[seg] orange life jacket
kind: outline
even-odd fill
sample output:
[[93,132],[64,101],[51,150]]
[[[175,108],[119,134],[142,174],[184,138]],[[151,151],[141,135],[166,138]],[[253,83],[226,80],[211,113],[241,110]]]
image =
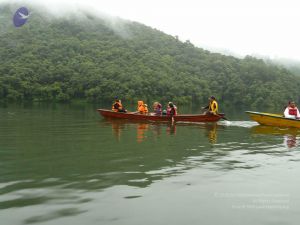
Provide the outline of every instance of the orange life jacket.
[[120,108],[121,110],[123,108],[121,103],[116,101],[116,102],[113,103],[112,107],[112,111],[118,112]]
[[143,101],[138,101],[138,109],[137,109],[140,113],[144,114],[149,112],[148,111],[147,105],[146,107]]

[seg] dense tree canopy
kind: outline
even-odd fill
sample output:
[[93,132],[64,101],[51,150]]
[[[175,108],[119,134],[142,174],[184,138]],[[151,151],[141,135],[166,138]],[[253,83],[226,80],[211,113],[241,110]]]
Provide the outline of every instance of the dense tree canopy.
[[210,95],[215,95],[222,103],[238,106],[282,106],[287,100],[292,99],[299,102],[298,91],[300,79],[287,70],[249,56],[241,59],[210,52],[194,46],[189,41],[183,42],[172,36],[138,23],[117,19],[107,18],[103,20],[83,11],[80,16],[70,15],[66,17],[55,17],[36,9],[22,28],[14,28],[11,23],[11,15],[15,8],[11,6],[2,6],[0,10],[3,19],[0,22],[0,101],[69,101],[75,99],[84,99],[91,102],[110,101],[116,96],[128,101],[147,100],[173,101],[177,103],[205,102]]

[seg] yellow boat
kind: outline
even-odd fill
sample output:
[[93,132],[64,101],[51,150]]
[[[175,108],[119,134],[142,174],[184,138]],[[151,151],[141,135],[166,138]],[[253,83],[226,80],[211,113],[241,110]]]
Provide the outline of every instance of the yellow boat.
[[300,128],[300,120],[296,119],[289,118],[285,118],[282,114],[276,114],[260,112],[246,111],[246,113],[248,113],[251,119],[257,122],[262,125],[274,126],[283,127],[291,127]]

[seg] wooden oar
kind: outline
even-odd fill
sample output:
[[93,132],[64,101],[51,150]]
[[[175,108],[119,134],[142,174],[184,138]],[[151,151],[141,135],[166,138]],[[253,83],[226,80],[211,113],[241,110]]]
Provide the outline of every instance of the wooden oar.
[[[214,115],[221,117],[219,118],[227,121],[229,121],[229,119],[227,119],[224,115],[220,114],[216,114]],[[203,109],[202,107],[202,111],[204,111]],[[203,112],[203,113],[204,113],[205,112]],[[213,115],[213,114],[212,113],[212,115]]]
[[229,121],[227,118],[222,115],[218,114],[216,115],[218,116],[222,119],[228,121]]

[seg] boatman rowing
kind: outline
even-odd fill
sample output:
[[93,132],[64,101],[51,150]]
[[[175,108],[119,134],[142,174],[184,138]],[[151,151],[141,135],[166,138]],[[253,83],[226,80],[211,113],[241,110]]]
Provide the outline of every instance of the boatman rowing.
[[202,109],[207,110],[204,113],[204,114],[209,115],[217,115],[218,113],[218,104],[215,97],[213,96],[212,95],[209,99],[209,103],[206,107],[202,107]]

